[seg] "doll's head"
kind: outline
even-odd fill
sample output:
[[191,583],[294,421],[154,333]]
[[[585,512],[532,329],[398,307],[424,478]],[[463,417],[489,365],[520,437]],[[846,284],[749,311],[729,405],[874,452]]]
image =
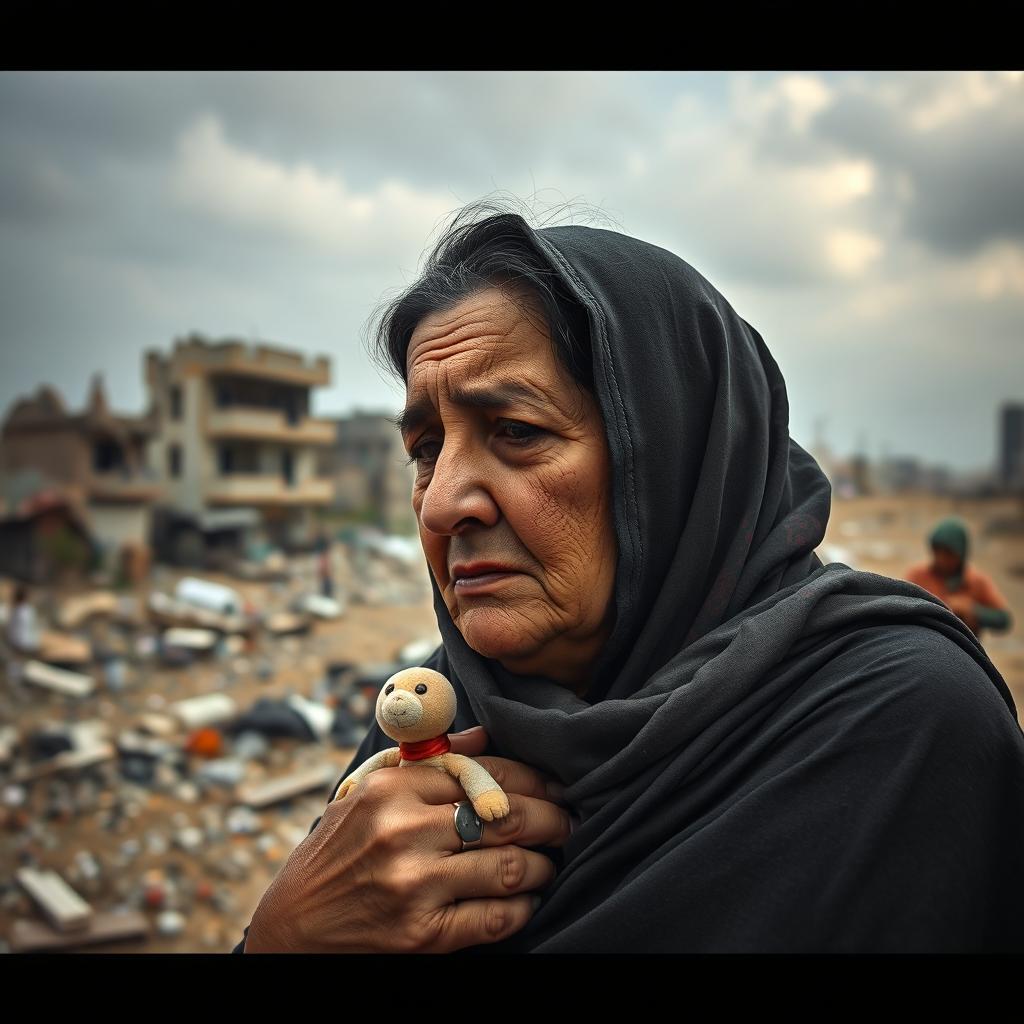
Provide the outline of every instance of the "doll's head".
[[444,675],[427,668],[415,667],[400,671],[389,678],[378,696],[376,707],[376,719],[384,733],[401,744],[431,739],[447,732],[456,715],[457,701],[454,688]]

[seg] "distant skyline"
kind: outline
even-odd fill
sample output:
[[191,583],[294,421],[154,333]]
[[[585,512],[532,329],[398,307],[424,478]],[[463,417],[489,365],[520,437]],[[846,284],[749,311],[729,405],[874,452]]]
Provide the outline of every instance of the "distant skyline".
[[49,382],[73,408],[84,405],[92,372],[101,371],[114,408],[131,414],[145,408],[142,352],[192,332],[262,341],[332,358],[333,385],[315,392],[314,413],[337,416],[358,408],[397,411],[402,395],[369,361],[362,344],[362,325],[382,297],[410,281],[440,222],[464,203],[504,190],[545,208],[562,200],[579,200],[604,212],[610,226],[672,250],[707,276],[764,339],[787,379],[793,438],[811,448],[817,429],[836,454],[907,455],[959,469],[994,465],[1000,404],[1024,401],[1024,77],[1020,72],[589,72],[99,73],[0,72],[0,410]]

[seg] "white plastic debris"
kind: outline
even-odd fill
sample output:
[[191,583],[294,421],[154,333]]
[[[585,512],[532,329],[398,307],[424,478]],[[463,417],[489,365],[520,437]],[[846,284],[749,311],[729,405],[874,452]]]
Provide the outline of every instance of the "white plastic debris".
[[185,577],[178,581],[175,591],[176,598],[182,602],[224,615],[237,615],[243,613],[244,601],[238,592],[229,587],[196,577]]
[[176,702],[168,710],[188,729],[197,729],[220,724],[234,717],[237,713],[237,705],[231,697],[223,693],[212,693]]

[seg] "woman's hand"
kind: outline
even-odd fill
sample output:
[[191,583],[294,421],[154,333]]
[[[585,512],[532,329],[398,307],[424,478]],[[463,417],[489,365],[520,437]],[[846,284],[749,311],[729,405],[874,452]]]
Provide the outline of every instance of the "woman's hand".
[[316,829],[297,847],[265,893],[251,921],[244,952],[451,952],[465,947],[502,940],[520,930],[534,913],[531,894],[549,884],[556,872],[551,859],[527,847],[563,845],[572,831],[567,809],[554,803],[544,775],[520,761],[479,755],[487,746],[482,726],[451,736],[451,752],[477,757],[509,797],[510,813],[503,821],[485,822],[482,847],[464,852],[454,825],[454,802],[467,799],[458,782],[431,765],[409,765],[373,771],[342,800],[331,801]]

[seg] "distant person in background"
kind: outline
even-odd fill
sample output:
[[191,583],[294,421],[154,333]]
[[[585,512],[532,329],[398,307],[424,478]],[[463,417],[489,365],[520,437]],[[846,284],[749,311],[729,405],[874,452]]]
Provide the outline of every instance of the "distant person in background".
[[20,583],[15,589],[10,614],[7,625],[7,638],[10,645],[18,654],[32,655],[38,652],[40,644],[39,628],[35,610],[30,601],[27,587]]
[[932,551],[932,561],[913,566],[906,574],[907,579],[938,597],[980,638],[984,629],[1007,631],[1012,624],[1008,603],[988,575],[967,563],[969,540],[966,524],[958,517],[950,517],[938,522],[928,538]]

